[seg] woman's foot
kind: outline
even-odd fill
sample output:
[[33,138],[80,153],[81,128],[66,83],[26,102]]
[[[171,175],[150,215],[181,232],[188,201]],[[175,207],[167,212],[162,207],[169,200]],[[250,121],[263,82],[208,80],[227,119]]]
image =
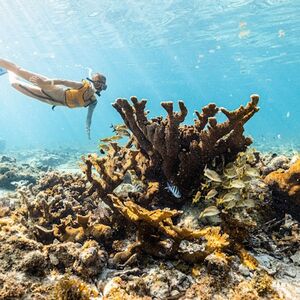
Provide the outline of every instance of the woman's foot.
[[7,72],[8,71],[4,68],[0,67],[0,76],[6,74]]

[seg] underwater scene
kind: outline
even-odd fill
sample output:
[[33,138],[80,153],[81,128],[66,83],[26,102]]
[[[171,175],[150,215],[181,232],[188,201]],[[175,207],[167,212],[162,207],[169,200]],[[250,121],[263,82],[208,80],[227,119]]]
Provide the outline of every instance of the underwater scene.
[[113,300],[190,299],[211,300],[300,299],[300,57],[300,1],[284,0],[154,0],[148,1],[68,0],[0,0],[0,299],[83,300],[92,299]]

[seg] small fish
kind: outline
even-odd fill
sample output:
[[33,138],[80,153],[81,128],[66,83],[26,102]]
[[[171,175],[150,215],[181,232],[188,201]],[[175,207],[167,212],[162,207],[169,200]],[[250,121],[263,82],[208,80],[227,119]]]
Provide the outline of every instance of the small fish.
[[108,151],[109,150],[109,146],[105,144],[100,144],[99,146],[100,152],[101,150],[104,151]]
[[100,139],[100,141],[106,143],[106,142],[110,142],[111,140],[111,138],[102,138],[104,139]]
[[259,177],[260,175],[258,170],[254,168],[250,167],[246,168],[245,174],[248,176],[253,177]]
[[198,190],[192,201],[193,204],[198,203],[200,199],[201,195],[201,192],[199,191]]
[[255,207],[255,203],[254,200],[250,199],[245,199],[247,200],[242,200],[237,202],[235,205],[235,207],[242,207],[251,208]]
[[222,180],[219,174],[213,170],[210,169],[206,167],[205,166],[204,173],[205,176],[213,181],[218,182],[222,182]]
[[130,137],[130,133],[126,130],[122,130],[124,129],[120,130],[115,130],[116,134],[120,136],[126,136]]
[[215,216],[219,214],[220,214],[220,213],[219,209],[215,206],[209,206],[211,207],[207,207],[204,211],[202,211],[199,216],[201,218],[206,217]]
[[230,209],[236,206],[236,201],[231,201],[226,203],[225,202],[224,206],[226,209]]
[[233,178],[237,176],[237,173],[235,168],[234,167],[228,168],[227,167],[223,170],[225,171],[223,172],[226,177],[229,178]]
[[286,115],[286,118],[289,118],[290,116],[290,112],[288,111]]
[[226,193],[222,198],[221,197],[219,203],[222,204],[220,203],[225,203],[233,201],[237,201],[240,200],[240,194],[239,194],[235,192],[228,192],[230,193]]
[[114,135],[116,136],[112,136],[111,139],[112,141],[116,141],[122,139],[122,136],[118,135]]
[[241,180],[240,179],[236,179],[236,180],[231,181],[230,186],[233,188],[241,189],[245,187],[245,183]]
[[181,194],[177,186],[174,185],[168,182],[167,183],[167,187],[164,188],[167,189],[174,197],[179,199],[180,197],[181,199]]
[[281,29],[278,31],[278,37],[281,38],[285,37],[285,31]]
[[216,196],[218,193],[216,189],[211,189],[213,190],[210,190],[207,194],[205,198],[206,198],[206,200],[210,199]]
[[122,139],[122,137],[117,135],[114,136],[106,138],[100,139],[100,141],[105,143],[108,142],[114,141]]
[[241,178],[244,183],[247,184],[245,183],[250,183],[253,179],[254,178],[248,175],[244,174],[245,175]]
[[112,128],[114,132],[120,130],[126,130],[128,129],[126,125],[124,124],[117,124],[115,125],[111,124],[110,128]]
[[128,129],[126,125],[124,124],[117,124],[119,125],[115,125],[115,129],[118,130],[124,130]]
[[241,21],[239,24],[240,29],[241,28],[245,28],[247,26],[247,22]]

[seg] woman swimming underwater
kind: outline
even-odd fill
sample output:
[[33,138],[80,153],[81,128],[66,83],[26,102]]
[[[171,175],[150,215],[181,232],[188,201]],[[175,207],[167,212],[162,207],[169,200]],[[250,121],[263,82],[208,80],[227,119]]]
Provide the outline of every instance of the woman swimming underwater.
[[[97,100],[96,95],[100,97],[100,92],[107,89],[105,76],[99,73],[95,73],[85,80],[79,81],[73,81],[61,79],[50,79],[42,75],[24,69],[10,61],[4,59],[0,59],[0,67],[7,70],[9,74],[9,79],[12,86],[13,87],[20,92],[28,96],[39,100],[45,103],[52,105],[52,109],[56,106],[66,106],[70,108],[87,107],[88,111],[86,121],[86,130],[90,140],[90,130],[93,112],[97,104]],[[20,77],[28,82],[22,81],[17,77]]]

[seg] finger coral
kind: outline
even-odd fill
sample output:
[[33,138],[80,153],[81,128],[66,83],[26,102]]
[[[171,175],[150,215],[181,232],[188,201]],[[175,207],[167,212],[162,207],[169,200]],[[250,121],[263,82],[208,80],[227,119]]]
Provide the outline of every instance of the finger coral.
[[[181,125],[188,113],[187,109],[183,101],[179,101],[179,112],[174,112],[173,102],[162,102],[161,104],[167,113],[167,117],[164,119],[160,117],[148,119],[145,112],[146,100],[138,101],[137,97],[131,97],[132,105],[125,99],[117,99],[113,105],[120,114],[129,130],[131,131],[135,139],[137,146],[149,162],[144,175],[149,179],[163,178],[167,181],[172,182],[183,189],[187,189],[194,185],[206,164],[210,163],[213,159],[222,155],[226,156],[226,159],[230,159],[251,144],[251,139],[243,136],[243,125],[260,109],[257,107],[259,95],[252,95],[248,104],[233,111],[229,111],[224,108],[219,108],[214,104],[209,104],[202,109],[202,113],[196,112],[198,119],[194,121],[194,125]],[[217,123],[216,114],[220,111],[227,117],[227,121],[221,123]]]

